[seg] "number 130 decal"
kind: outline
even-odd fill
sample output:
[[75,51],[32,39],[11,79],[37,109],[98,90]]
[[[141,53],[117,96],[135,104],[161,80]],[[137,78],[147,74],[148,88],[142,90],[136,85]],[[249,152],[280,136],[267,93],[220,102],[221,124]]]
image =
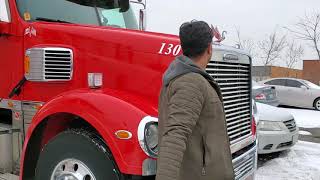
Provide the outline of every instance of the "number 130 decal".
[[162,43],[162,45],[159,52],[158,52],[159,54],[170,55],[177,56],[181,51],[181,45],[176,45],[164,43]]

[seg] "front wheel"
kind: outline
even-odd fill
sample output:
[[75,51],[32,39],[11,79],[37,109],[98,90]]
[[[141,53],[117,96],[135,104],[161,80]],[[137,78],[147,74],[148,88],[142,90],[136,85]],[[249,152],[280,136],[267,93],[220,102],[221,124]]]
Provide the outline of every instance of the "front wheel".
[[320,98],[317,98],[314,102],[314,106],[316,110],[320,111]]
[[64,179],[73,180],[119,180],[119,174],[111,155],[107,150],[104,144],[97,138],[91,134],[85,131],[79,131],[69,130],[71,131],[62,132],[50,141],[44,148],[40,155],[37,165],[35,180],[66,180]]

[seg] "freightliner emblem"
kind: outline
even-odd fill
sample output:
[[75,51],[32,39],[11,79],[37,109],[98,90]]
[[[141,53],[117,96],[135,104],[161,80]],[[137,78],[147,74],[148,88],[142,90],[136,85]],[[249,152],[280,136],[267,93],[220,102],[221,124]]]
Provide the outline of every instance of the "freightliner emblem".
[[30,26],[31,27],[26,28],[25,31],[25,35],[29,36],[30,37],[38,35],[37,34],[36,29]]

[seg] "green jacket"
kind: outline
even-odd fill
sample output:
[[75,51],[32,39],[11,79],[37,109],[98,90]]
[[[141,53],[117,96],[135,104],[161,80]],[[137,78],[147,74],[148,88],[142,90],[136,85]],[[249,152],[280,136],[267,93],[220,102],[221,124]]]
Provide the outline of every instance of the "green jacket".
[[157,173],[156,180],[234,180],[234,175],[230,146],[227,130],[224,110],[223,108],[221,94],[218,85],[201,70],[194,65],[190,59],[183,56],[177,59],[169,68],[164,77],[164,82],[159,101],[159,157],[157,163]]

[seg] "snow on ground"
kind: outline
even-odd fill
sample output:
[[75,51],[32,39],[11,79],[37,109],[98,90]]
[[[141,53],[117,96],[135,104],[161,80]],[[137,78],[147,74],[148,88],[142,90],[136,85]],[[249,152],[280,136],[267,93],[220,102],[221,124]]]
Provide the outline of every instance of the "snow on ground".
[[312,133],[311,133],[307,131],[301,131],[300,129],[299,134],[302,135],[312,136]]
[[267,162],[261,167],[257,170],[256,175],[256,180],[320,180],[320,144],[312,143],[301,141],[299,141],[290,151],[284,152],[277,158],[271,160]]
[[284,110],[285,110],[293,115],[295,119],[297,124],[299,127],[308,128],[320,128],[320,111],[304,109],[300,109],[284,108],[280,108]]

